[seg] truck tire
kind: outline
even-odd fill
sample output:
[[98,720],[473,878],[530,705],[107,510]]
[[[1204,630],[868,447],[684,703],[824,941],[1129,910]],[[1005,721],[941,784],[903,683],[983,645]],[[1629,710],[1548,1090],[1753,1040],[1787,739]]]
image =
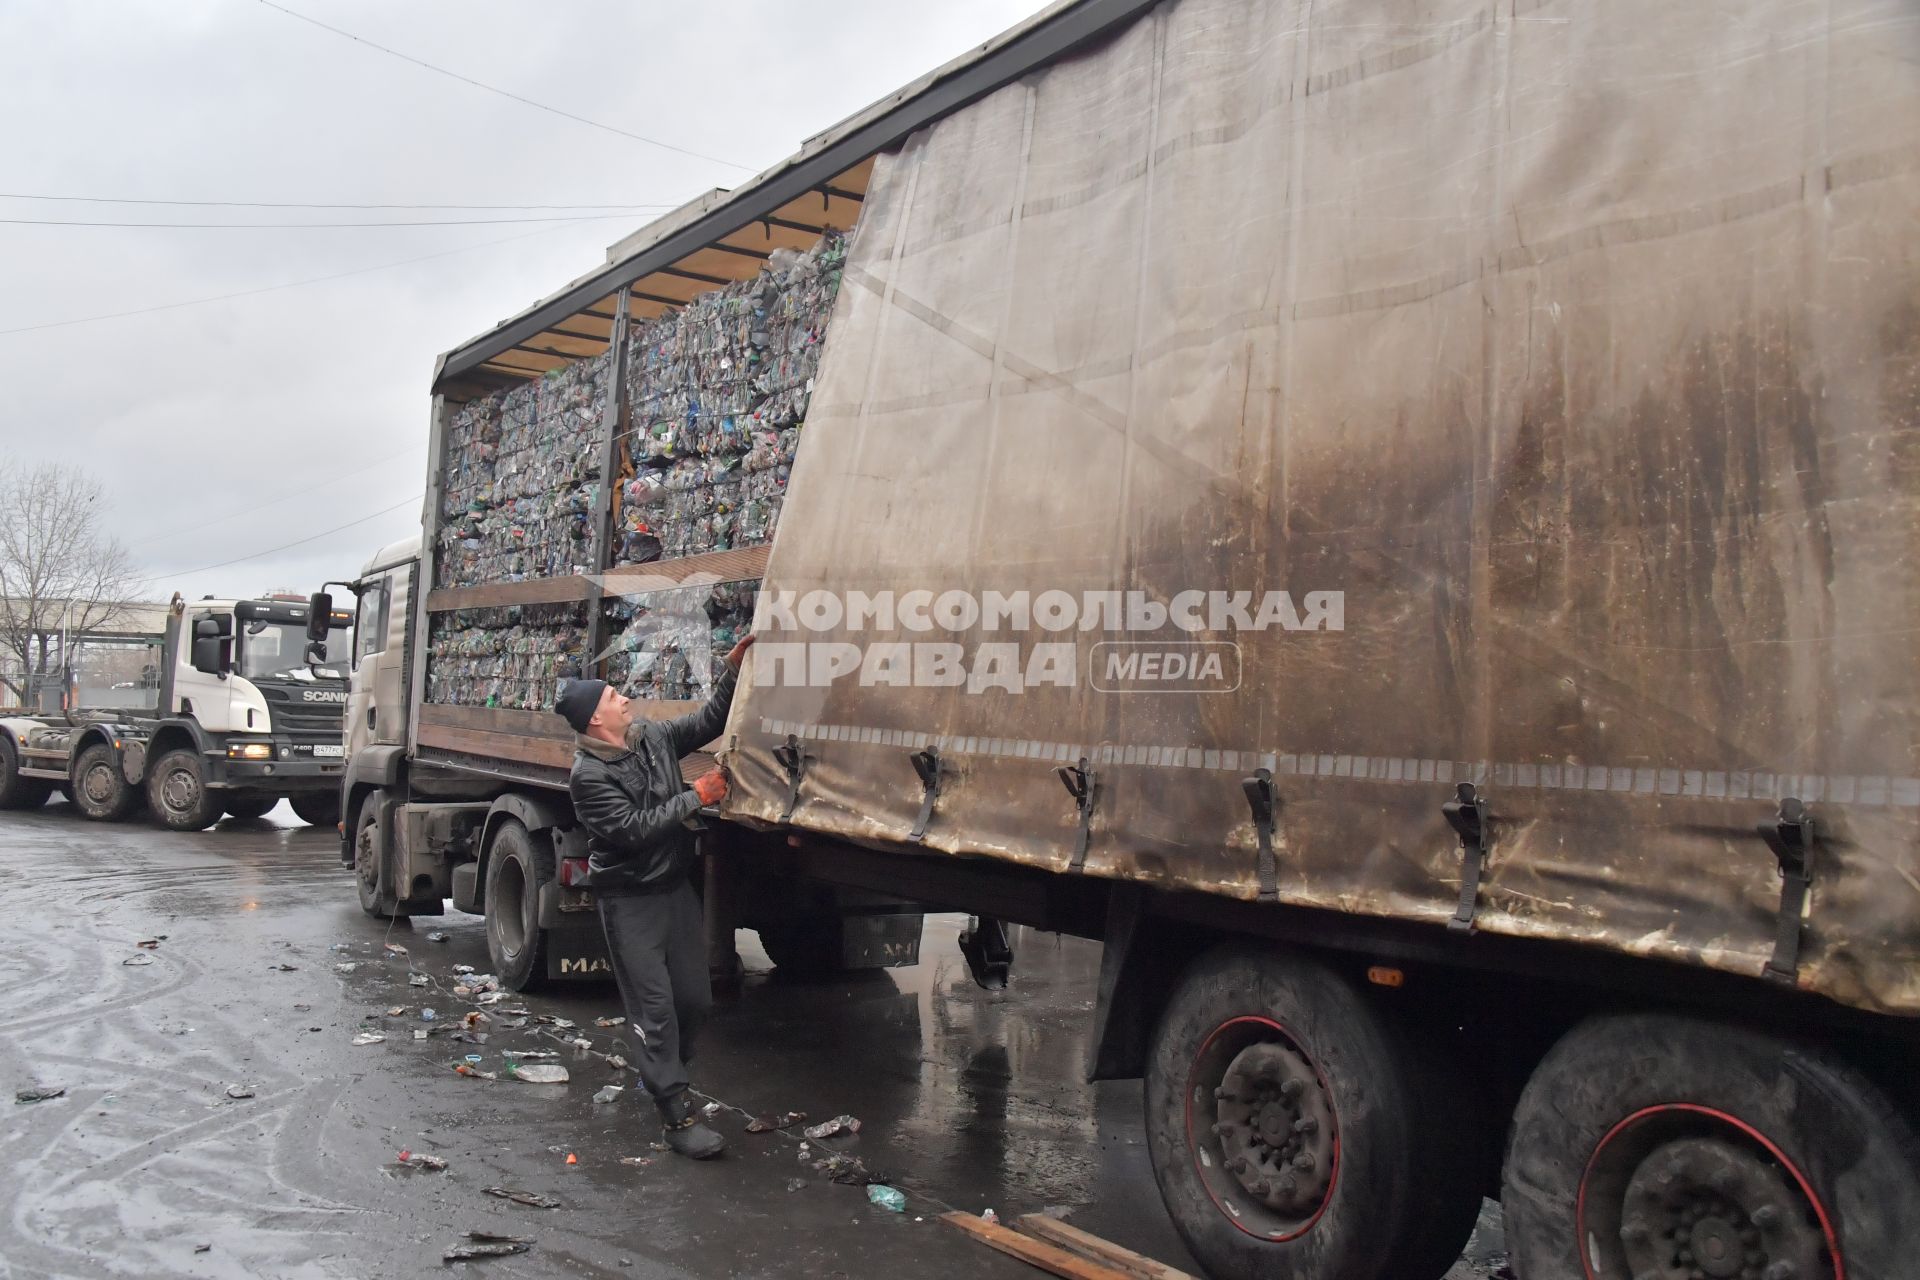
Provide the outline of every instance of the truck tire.
[[262,818],[279,803],[280,796],[235,791],[225,799],[223,807],[227,816],[240,820],[256,820]]
[[289,802],[296,816],[309,825],[337,830],[341,820],[340,800],[336,793],[326,792],[312,792],[289,797]]
[[20,810],[36,808],[44,804],[55,786],[49,780],[19,776],[20,758],[18,752],[11,740],[0,736],[0,810]]
[[151,767],[147,781],[149,805],[154,815],[163,826],[176,831],[203,831],[219,819],[222,811],[219,799],[205,784],[205,766],[197,752],[188,747],[168,751]]
[[393,887],[393,878],[386,841],[381,837],[378,819],[385,792],[377,790],[366,796],[358,811],[353,842],[355,878],[359,903],[365,913],[376,919],[389,919],[397,914],[397,903]]
[[494,830],[485,876],[483,902],[490,960],[503,985],[515,991],[532,991],[545,984],[547,936],[538,924],[540,888],[554,877],[550,861],[536,850],[530,833],[520,821],[507,817]]
[[836,974],[843,970],[845,925],[843,918],[836,912],[803,916],[758,928],[762,948],[778,970],[789,977],[809,977]]
[[1232,945],[1202,956],[1184,974],[1156,1027],[1146,1073],[1146,1130],[1156,1178],[1175,1227],[1210,1273],[1225,1280],[1440,1280],[1471,1234],[1480,1202],[1478,1185],[1460,1173],[1465,1142],[1452,1130],[1454,1111],[1437,1095],[1421,1058],[1353,985],[1314,959]]
[[1574,1028],[1547,1054],[1524,1089],[1511,1130],[1502,1197],[1506,1238],[1516,1270],[1526,1280],[1608,1280],[1641,1275],[1790,1276],[1797,1280],[1888,1280],[1913,1274],[1914,1233],[1920,1223],[1920,1145],[1895,1106],[1861,1074],[1820,1050],[1747,1030],[1682,1016],[1645,1014],[1598,1017]]
[[123,820],[133,808],[138,798],[135,788],[127,782],[112,748],[97,741],[83,750],[75,760],[72,770],[72,793],[75,804],[85,818],[92,821],[115,822]]

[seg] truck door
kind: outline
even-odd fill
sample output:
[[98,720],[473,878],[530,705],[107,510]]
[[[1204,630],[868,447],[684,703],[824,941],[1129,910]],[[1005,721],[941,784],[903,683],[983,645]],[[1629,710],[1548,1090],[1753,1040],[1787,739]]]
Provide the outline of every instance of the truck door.
[[351,675],[344,738],[347,757],[352,758],[362,748],[376,741],[375,730],[378,723],[377,690],[379,661],[386,649],[387,617],[390,599],[391,574],[364,580],[356,585],[357,607]]
[[172,623],[181,629],[173,647],[172,692],[167,714],[190,715],[209,733],[232,732],[232,681],[226,672],[202,670],[194,666],[194,640],[198,624],[205,620],[224,627],[224,640],[220,648],[230,670],[234,621],[231,610],[196,609],[190,606]]

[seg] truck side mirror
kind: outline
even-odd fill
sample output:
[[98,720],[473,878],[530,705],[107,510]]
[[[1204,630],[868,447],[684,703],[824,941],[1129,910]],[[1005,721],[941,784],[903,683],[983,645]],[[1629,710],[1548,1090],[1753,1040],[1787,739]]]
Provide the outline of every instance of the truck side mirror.
[[220,621],[203,617],[195,622],[191,650],[191,664],[194,669],[207,674],[224,675],[231,669],[232,642],[229,634],[224,634]]
[[333,601],[329,592],[318,592],[309,597],[307,624],[307,639],[311,642],[324,644],[329,636],[333,611]]

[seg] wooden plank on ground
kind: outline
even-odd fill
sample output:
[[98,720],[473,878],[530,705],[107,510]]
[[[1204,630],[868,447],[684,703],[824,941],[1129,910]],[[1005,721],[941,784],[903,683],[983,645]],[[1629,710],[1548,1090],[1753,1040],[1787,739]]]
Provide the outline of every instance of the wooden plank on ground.
[[1114,1267],[1139,1280],[1195,1280],[1189,1274],[1092,1235],[1061,1220],[1042,1214],[1028,1214],[1016,1220],[1018,1230],[1036,1238],[1072,1251],[1098,1262]]
[[993,1248],[1067,1280],[1134,1280],[1127,1273],[1110,1268],[1048,1243],[1040,1241],[966,1213],[952,1212],[942,1215],[943,1220]]

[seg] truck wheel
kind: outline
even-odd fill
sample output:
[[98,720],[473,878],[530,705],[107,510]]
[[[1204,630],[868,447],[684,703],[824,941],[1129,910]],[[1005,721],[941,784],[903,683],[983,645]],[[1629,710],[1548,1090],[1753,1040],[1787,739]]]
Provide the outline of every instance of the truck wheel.
[[1598,1017],[1575,1028],[1552,1049],[1528,1081],[1513,1120],[1503,1191],[1505,1233],[1516,1271],[1530,1280],[1606,1280],[1678,1276],[1835,1280],[1911,1274],[1915,1223],[1920,1223],[1920,1145],[1892,1103],[1859,1073],[1821,1051],[1735,1027],[1667,1014]]
[[316,792],[290,797],[290,804],[295,814],[304,822],[312,826],[336,829],[341,821],[340,799],[336,793]]
[[149,806],[164,827],[178,831],[201,831],[217,822],[222,810],[218,798],[205,786],[204,765],[198,753],[189,747],[166,752],[152,768],[147,783]]
[[365,913],[377,919],[388,919],[397,914],[386,843],[381,836],[378,818],[385,794],[377,789],[365,797],[358,812],[353,843],[355,876],[359,903]]
[[837,913],[804,916],[757,929],[763,948],[776,967],[786,975],[803,977],[831,975],[842,971],[844,950],[844,919]]
[[224,811],[229,817],[241,820],[256,820],[264,817],[279,801],[280,797],[272,795],[262,795],[254,793],[237,792],[228,796],[224,803]]
[[538,925],[540,887],[553,878],[548,859],[536,852],[530,833],[517,819],[502,819],[494,834],[485,877],[483,898],[489,954],[494,969],[504,986],[517,991],[535,990],[545,982],[546,933]]
[[0,810],[18,810],[36,808],[44,804],[53,789],[53,784],[46,779],[26,778],[19,776],[19,754],[10,739],[0,736]]
[[1315,960],[1280,953],[1227,946],[1201,958],[1184,974],[1155,1031],[1146,1077],[1147,1137],[1161,1195],[1181,1236],[1213,1275],[1238,1280],[1438,1280],[1467,1241],[1480,1204],[1479,1188],[1459,1170],[1462,1145],[1450,1129],[1454,1112],[1434,1090],[1420,1060],[1352,985]]
[[84,817],[93,821],[112,822],[124,819],[137,801],[136,791],[126,780],[112,749],[103,743],[95,743],[81,752],[72,768],[72,791],[74,802]]

